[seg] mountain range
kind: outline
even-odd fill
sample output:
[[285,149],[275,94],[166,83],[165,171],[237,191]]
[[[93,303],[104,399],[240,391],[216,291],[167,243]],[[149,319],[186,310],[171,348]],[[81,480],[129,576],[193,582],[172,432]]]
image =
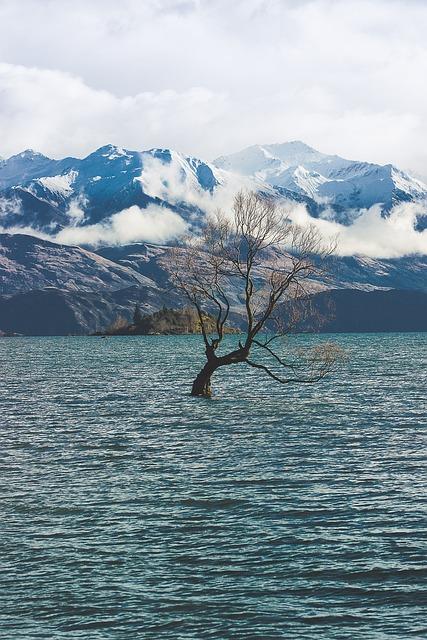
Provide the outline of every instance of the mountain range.
[[[376,204],[381,206],[383,215],[387,216],[394,205],[404,202],[427,202],[427,185],[390,164],[384,165],[348,160],[337,156],[320,153],[302,142],[296,141],[282,144],[256,145],[230,155],[221,157],[211,163],[168,149],[154,149],[140,152],[127,150],[111,145],[104,146],[82,159],[68,157],[56,161],[29,149],[0,162],[0,225],[3,230],[19,227],[53,235],[68,227],[82,227],[99,223],[134,205],[144,209],[153,203],[176,213],[191,226],[197,226],[208,208],[223,204],[225,194],[243,187],[256,189],[283,200],[304,204],[312,217],[322,217],[349,225],[366,209]],[[417,217],[417,226],[420,231],[427,227],[427,215],[422,214]]]
[[[142,313],[151,313],[165,306],[174,308],[181,307],[184,302],[170,286],[167,275],[162,266],[162,259],[171,247],[142,243],[125,246],[103,247],[97,253],[78,247],[71,247],[24,234],[0,234],[0,331],[39,335],[62,334],[84,334],[103,330],[119,316],[130,320],[136,304],[140,305]],[[359,257],[335,257],[331,266],[332,278],[327,282],[313,282],[313,293],[318,296],[321,304],[328,291],[337,305],[337,323],[326,325],[332,330],[427,330],[427,257],[376,260]],[[242,303],[229,283],[229,297],[232,303],[231,319],[237,327],[241,323]]]
[[[208,164],[167,149],[154,149],[144,152],[128,151],[108,144],[83,159],[71,158],[53,160],[31,150],[27,150],[0,163],[0,219],[3,229],[14,227],[29,227],[37,231],[53,234],[68,226],[84,226],[98,223],[114,214],[134,205],[144,209],[150,204],[165,206],[174,211],[178,211],[186,220],[196,208],[183,198],[176,200],[161,173],[162,168],[166,171],[174,170],[181,186],[186,188],[189,194],[193,191],[212,192],[220,183],[214,172],[223,173]],[[150,181],[145,180],[149,172],[151,177]]]
[[[216,166],[228,171],[255,178],[268,184],[291,199],[297,194],[312,201],[309,206],[310,211],[319,213],[328,209],[332,219],[344,223],[351,223],[361,210],[377,204],[381,205],[385,216],[394,205],[404,202],[423,201],[427,196],[427,185],[391,164],[382,165],[345,159],[336,155],[329,155],[319,152],[299,140],[283,144],[255,145],[236,153],[218,158],[215,162]],[[426,220],[424,216],[419,222],[421,228],[425,228]]]
[[[207,212],[218,206],[228,206],[238,188],[255,189],[281,201],[305,205],[310,216],[352,225],[363,210],[377,204],[386,218],[394,206],[403,203],[417,203],[420,212],[427,200],[427,185],[393,166],[353,161],[321,153],[301,142],[295,141],[282,144],[256,145],[209,163],[168,149],[155,149],[139,152],[108,145],[81,159],[70,157],[54,161],[30,149],[0,162],[0,331],[36,334],[79,334],[102,330],[120,315],[129,320],[137,303],[146,314],[165,306],[178,307],[184,303],[171,288],[161,260],[169,250],[168,245],[134,241],[75,246],[59,242],[61,232],[105,225],[122,212],[136,205],[137,211],[171,211],[189,228],[197,229]],[[337,322],[329,325],[329,330],[427,330],[427,256],[415,255],[384,259],[356,255],[332,258],[332,278],[325,282],[313,282],[313,295],[318,296],[320,306],[325,295],[332,295],[337,307]],[[232,305],[231,318],[237,327],[241,321],[241,302],[230,282],[228,291]],[[427,227],[427,216],[420,213],[417,220],[419,231]]]

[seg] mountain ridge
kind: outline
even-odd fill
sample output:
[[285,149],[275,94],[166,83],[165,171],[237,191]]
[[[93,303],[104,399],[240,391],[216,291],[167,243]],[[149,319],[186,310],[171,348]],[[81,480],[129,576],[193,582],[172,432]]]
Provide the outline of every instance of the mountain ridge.
[[[342,158],[336,155],[324,154],[300,141],[293,141],[288,143],[265,145],[253,145],[236,153],[225,156],[221,156],[214,161],[215,166],[250,177],[256,177],[273,187],[282,187],[310,198],[318,204],[327,204],[334,212],[334,220],[346,224],[353,219],[348,214],[349,210],[366,209],[376,204],[381,204],[386,215],[396,203],[427,200],[427,185],[420,180],[399,169],[390,163],[384,165]],[[421,220],[421,228],[426,228],[427,216],[425,220]]]
[[[144,243],[102,248],[95,252],[79,247],[56,243],[30,235],[18,234],[0,234],[0,330],[22,333],[52,334],[85,333],[103,329],[121,315],[130,321],[135,304],[139,304],[143,313],[153,313],[165,305],[172,308],[180,308],[185,302],[170,284],[162,262],[170,247]],[[427,297],[427,256],[422,256],[380,260],[360,257],[337,257],[332,258],[328,282],[314,281],[309,284],[314,294],[327,290],[337,292],[350,289],[364,293],[394,290],[419,291]],[[230,318],[238,326],[242,316],[242,303],[231,281],[224,284],[231,304]],[[353,294],[348,305],[358,299],[361,305],[367,298]],[[423,325],[409,319],[405,326],[418,327]],[[360,326],[370,325],[360,320],[363,310],[359,310]],[[406,297],[402,293],[399,298],[404,305]]]
[[[376,204],[383,208],[383,215],[387,216],[394,205],[406,202],[427,202],[427,185],[390,164],[383,165],[351,160],[320,152],[300,141],[265,145],[253,145],[239,152],[218,158],[212,163],[166,148],[154,148],[143,151],[131,151],[108,143],[81,159],[70,157],[54,160],[30,149],[0,162],[0,225],[2,229],[26,228],[52,235],[68,227],[82,227],[102,223],[113,215],[135,205],[141,209],[154,205],[167,208],[181,216],[187,224],[196,228],[208,210],[224,203],[225,195],[242,188],[256,189],[277,198],[304,205],[312,217],[324,217],[349,226],[364,210]],[[427,214],[416,218],[419,230],[427,227]]]

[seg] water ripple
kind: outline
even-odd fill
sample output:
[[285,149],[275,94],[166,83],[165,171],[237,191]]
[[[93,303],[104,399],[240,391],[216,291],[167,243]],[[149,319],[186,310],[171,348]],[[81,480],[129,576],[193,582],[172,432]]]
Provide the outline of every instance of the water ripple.
[[380,640],[426,637],[426,455],[427,334],[337,336],[351,356],[334,377],[313,387],[277,387],[251,369],[229,367],[214,379],[216,398],[209,402],[188,396],[191,379],[201,362],[198,337],[57,338],[5,339],[0,341],[0,472],[1,520],[0,637],[6,640],[48,639],[272,639],[276,638]]

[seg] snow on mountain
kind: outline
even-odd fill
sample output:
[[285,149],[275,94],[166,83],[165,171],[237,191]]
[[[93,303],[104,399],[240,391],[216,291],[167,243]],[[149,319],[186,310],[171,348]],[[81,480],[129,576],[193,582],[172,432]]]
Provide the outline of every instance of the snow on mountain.
[[191,157],[186,157],[181,153],[168,149],[152,149],[141,153],[142,165],[142,171],[141,176],[137,178],[146,194],[154,198],[166,199],[171,196],[173,200],[176,194],[184,195],[187,190],[211,192],[221,183],[216,174],[220,172],[198,159]]
[[[367,162],[359,162],[321,153],[300,141],[281,144],[257,145],[210,163],[169,149],[156,148],[144,151],[133,151],[110,145],[104,146],[82,159],[70,158],[55,160],[30,150],[0,161],[0,230],[18,229],[54,237],[60,230],[86,232],[111,228],[111,221],[127,212],[156,212],[149,225],[159,225],[158,211],[176,214],[185,221],[184,227],[196,228],[205,214],[219,206],[229,208],[235,191],[242,188],[255,189],[304,206],[294,211],[351,225],[361,209],[377,204],[383,204],[385,215],[398,203],[418,203],[405,208],[418,211],[396,221],[400,207],[394,208],[387,222],[376,213],[381,223],[403,235],[407,226],[414,233],[413,222],[427,196],[427,186],[419,179],[389,164],[382,166]],[[128,317],[137,301],[149,312],[164,305],[179,306],[179,301],[173,297],[161,264],[161,257],[168,247],[143,243],[126,245],[135,241],[133,237],[100,250],[97,254],[78,247],[54,243],[29,235],[0,233],[0,295],[4,319],[7,307],[14,318],[33,317],[28,310],[45,309],[44,324],[51,318],[57,318],[63,332],[87,331],[104,326],[120,313]],[[336,257],[328,287],[366,290],[391,288],[427,290],[425,257],[405,252],[405,257],[381,260],[359,256]],[[355,230],[360,234],[373,234],[372,216],[345,230],[351,233]],[[230,285],[233,313],[237,314],[239,302]],[[419,229],[427,228],[427,216],[419,215]],[[132,215],[123,218],[126,230],[132,226]],[[315,224],[330,225],[325,219]],[[69,324],[60,315],[66,312]]]
[[229,156],[222,156],[213,163],[219,168],[243,175],[250,175],[264,178],[268,171],[273,172],[286,167],[279,158],[272,155],[267,148],[259,145],[255,145],[244,150],[233,154]]
[[292,171],[287,171],[282,174],[282,179],[278,180],[277,186],[282,186],[292,191],[306,195],[316,200],[316,198],[322,185],[328,182],[328,179],[323,176],[319,173],[305,168],[301,165],[298,165],[295,170],[292,167]]
[[215,166],[234,172],[246,175],[253,175],[259,171],[269,171],[279,173],[291,167],[296,167],[299,165],[308,166],[312,164],[333,164],[338,158],[338,156],[329,156],[317,151],[311,147],[300,141],[293,141],[280,144],[254,145],[235,153],[217,158],[214,162]]
[[[197,225],[205,214],[218,206],[229,207],[234,193],[241,188],[255,189],[305,205],[311,216],[322,217],[350,225],[360,211],[380,203],[386,215],[396,203],[427,200],[427,185],[393,166],[354,161],[322,153],[299,141],[280,144],[255,145],[237,153],[219,158],[212,164],[167,148],[156,148],[144,151],[134,151],[111,145],[105,145],[82,159],[68,157],[56,161],[30,149],[0,162],[0,226],[4,229],[29,227],[53,235],[69,225],[76,226],[102,224],[114,215],[135,205],[143,209],[153,205],[168,208],[183,218],[186,224]],[[427,227],[427,215],[418,219],[419,229]]]
[[323,167],[323,175],[327,176],[330,171],[346,165],[350,162],[337,156],[324,154],[300,141],[293,141],[280,144],[255,145],[233,154],[219,157],[214,162],[214,166],[244,175],[256,175],[275,185],[273,178],[283,173],[288,169],[303,166],[308,169],[319,167]]
[[[214,161],[215,166],[244,175],[262,179],[271,186],[285,188],[289,191],[309,197],[323,209],[329,209],[329,216],[340,222],[347,223],[352,221],[355,211],[370,207],[375,204],[382,204],[385,214],[396,204],[401,202],[427,199],[427,185],[390,164],[383,166],[371,163],[348,160],[335,155],[329,155],[321,153],[301,142],[295,141],[282,144],[256,145],[230,155],[221,157]],[[420,226],[427,224],[427,219]]]
[[71,171],[62,175],[50,176],[39,178],[37,180],[42,186],[53,193],[61,196],[65,198],[66,197],[73,193],[72,185],[75,179],[78,175],[76,171]]
[[0,164],[0,199],[2,203],[0,225],[4,228],[31,226],[38,231],[55,234],[68,225],[93,225],[102,223],[115,214],[136,205],[143,209],[151,205],[169,208],[191,224],[199,224],[205,212],[213,208],[213,197],[228,190],[232,194],[244,185],[251,189],[256,181],[233,175],[197,158],[185,155],[173,150],[156,148],[140,152],[127,150],[111,145],[106,145],[82,159],[53,160],[32,152],[25,152]]
[[59,175],[72,166],[73,162],[79,162],[73,158],[66,158],[62,160],[53,160],[35,151],[28,149],[23,152],[4,160],[0,161],[0,189],[5,189],[14,186],[21,185],[36,178],[48,176]]

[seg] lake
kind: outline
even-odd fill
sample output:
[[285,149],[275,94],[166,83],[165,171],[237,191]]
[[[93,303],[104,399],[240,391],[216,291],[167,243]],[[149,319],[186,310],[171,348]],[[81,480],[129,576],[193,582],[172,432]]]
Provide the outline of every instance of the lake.
[[[315,385],[282,386],[244,365],[219,370],[213,380],[215,399],[209,400],[189,397],[190,383],[202,362],[203,351],[199,336],[19,338],[0,339],[0,479],[1,517],[0,637],[10,640],[73,638],[78,639],[342,639],[425,638],[427,633],[426,570],[427,461],[426,444],[427,334],[390,334],[340,335],[333,338],[348,351],[348,359],[332,377]],[[302,343],[321,339],[309,336],[294,338]]]

